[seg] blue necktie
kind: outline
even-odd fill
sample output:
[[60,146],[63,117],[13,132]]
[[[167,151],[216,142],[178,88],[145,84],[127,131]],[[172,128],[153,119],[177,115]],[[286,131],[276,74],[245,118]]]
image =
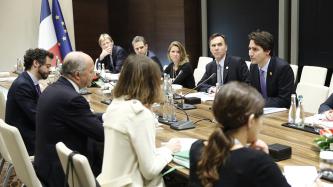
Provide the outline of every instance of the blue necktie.
[[39,84],[38,84],[36,85],[35,86],[36,90],[38,95],[41,95],[41,90]]
[[262,96],[265,98],[267,98],[266,82],[265,77],[265,71],[261,70],[260,71],[260,83]]

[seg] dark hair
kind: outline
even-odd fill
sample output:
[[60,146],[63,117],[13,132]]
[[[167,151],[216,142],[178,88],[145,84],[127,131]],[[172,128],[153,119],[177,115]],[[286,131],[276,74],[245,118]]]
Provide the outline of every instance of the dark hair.
[[120,75],[119,79],[113,91],[114,97],[119,97],[124,96],[128,99],[136,99],[140,101],[144,104],[152,104],[156,102],[160,102],[162,98],[162,93],[160,85],[161,85],[161,77],[160,70],[157,64],[147,57],[143,55],[130,55],[125,59]]
[[258,45],[263,48],[264,51],[266,51],[270,50],[270,54],[272,57],[273,53],[274,43],[274,39],[272,34],[266,31],[262,31],[256,30],[258,31],[251,32],[248,36],[249,40],[253,40],[256,45]]
[[216,33],[212,34],[209,38],[209,46],[211,41],[212,40],[217,37],[222,37],[223,38],[226,45],[228,45],[227,42],[226,36],[220,33]]
[[258,91],[252,87],[244,83],[234,82],[230,82],[222,87],[218,92],[215,97],[212,110],[215,118],[221,127],[217,128],[209,137],[207,146],[203,150],[201,157],[198,163],[198,176],[204,186],[212,186],[219,178],[219,170],[227,158],[234,143],[232,135],[236,130],[247,124],[250,115],[254,114],[254,118],[258,118],[263,114],[264,100]]
[[33,49],[28,49],[25,54],[24,57],[24,64],[25,70],[30,70],[32,66],[34,60],[36,60],[40,65],[44,65],[46,63],[46,59],[47,55],[50,59],[53,59],[54,56],[53,53],[50,52],[43,49],[37,48]]

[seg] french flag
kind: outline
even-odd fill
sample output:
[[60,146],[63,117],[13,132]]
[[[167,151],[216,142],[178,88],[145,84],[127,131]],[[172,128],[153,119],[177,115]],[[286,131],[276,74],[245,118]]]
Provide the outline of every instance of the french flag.
[[58,44],[53,22],[49,4],[48,0],[42,0],[41,12],[40,17],[40,24],[39,31],[38,48],[42,48],[51,52],[55,55],[55,58],[53,58],[52,65],[56,65],[56,58],[58,57],[61,62],[62,58]]

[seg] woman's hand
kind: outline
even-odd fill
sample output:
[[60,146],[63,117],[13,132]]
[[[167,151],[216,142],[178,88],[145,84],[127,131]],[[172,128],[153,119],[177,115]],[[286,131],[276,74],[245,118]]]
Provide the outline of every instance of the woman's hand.
[[268,146],[264,141],[260,140],[256,140],[256,141],[251,143],[249,147],[254,149],[262,151],[268,154],[269,152]]
[[332,121],[333,121],[333,110],[329,110],[323,113],[325,114],[327,120]]

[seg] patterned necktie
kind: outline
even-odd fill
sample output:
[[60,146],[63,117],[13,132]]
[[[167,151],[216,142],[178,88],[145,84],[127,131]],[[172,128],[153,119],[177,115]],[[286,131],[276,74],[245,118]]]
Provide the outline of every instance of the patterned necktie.
[[39,96],[40,94],[41,96],[41,90],[39,84],[35,85],[36,90]]
[[262,96],[265,98],[267,98],[266,82],[265,77],[265,71],[261,70],[260,71],[260,83]]
[[113,62],[112,55],[111,54],[109,55],[110,59],[110,71],[112,72],[116,71],[115,70]]

